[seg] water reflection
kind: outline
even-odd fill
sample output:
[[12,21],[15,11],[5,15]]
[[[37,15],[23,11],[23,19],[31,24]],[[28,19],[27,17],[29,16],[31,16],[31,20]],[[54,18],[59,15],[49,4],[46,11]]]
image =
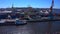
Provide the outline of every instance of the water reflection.
[[49,21],[48,23],[48,27],[47,31],[48,29],[47,34],[51,34],[51,30],[53,22],[51,21]]

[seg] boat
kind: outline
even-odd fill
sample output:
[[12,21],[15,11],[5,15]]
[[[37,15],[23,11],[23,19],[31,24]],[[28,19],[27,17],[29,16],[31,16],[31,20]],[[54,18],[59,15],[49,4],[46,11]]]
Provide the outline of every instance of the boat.
[[27,23],[26,20],[23,19],[23,20],[19,18],[16,18],[12,19],[11,15],[8,15],[7,18],[3,19],[0,19],[0,24],[16,24],[17,25],[22,24],[26,24]]
[[0,20],[0,23],[5,23],[7,21],[5,20]]
[[25,20],[21,20],[18,18],[16,18],[15,24],[18,25],[27,24],[27,21]]
[[1,21],[0,19],[0,24],[15,24],[16,25],[27,24],[26,20],[22,20],[16,19],[2,19]]

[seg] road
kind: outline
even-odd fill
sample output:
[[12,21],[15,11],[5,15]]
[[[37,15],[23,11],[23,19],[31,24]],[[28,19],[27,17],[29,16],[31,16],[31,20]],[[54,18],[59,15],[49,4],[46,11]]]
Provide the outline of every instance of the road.
[[33,22],[35,23],[31,22],[33,23],[28,23],[24,25],[18,25],[20,26],[12,25],[5,25],[7,26],[3,25],[3,27],[1,24],[0,29],[0,34],[41,34],[54,33],[59,33],[60,31],[60,21],[55,21],[57,22]]

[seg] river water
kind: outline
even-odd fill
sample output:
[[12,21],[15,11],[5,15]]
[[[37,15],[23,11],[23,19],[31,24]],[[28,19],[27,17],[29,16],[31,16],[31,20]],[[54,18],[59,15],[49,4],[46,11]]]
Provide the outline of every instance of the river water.
[[60,31],[60,21],[53,21],[51,22],[30,22],[24,25],[20,25],[18,26],[14,25],[10,25],[4,26],[6,25],[0,26],[0,34],[58,34]]

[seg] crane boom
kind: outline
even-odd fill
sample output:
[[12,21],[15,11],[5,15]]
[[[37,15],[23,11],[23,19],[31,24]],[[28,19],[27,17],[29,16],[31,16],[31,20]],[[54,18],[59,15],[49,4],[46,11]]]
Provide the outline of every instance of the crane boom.
[[52,0],[52,5],[51,3],[50,12],[49,10],[50,14],[49,15],[50,19],[53,19],[53,14],[52,13],[54,2],[54,0]]
[[52,3],[50,9],[50,13],[52,11],[54,4],[54,0],[52,0]]

